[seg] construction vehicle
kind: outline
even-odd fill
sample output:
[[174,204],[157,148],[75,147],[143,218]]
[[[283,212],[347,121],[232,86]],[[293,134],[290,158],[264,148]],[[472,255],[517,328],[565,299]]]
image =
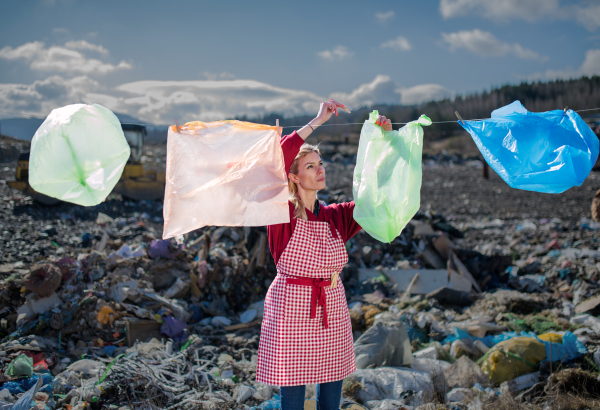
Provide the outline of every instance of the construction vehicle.
[[[131,149],[131,154],[129,159],[118,182],[112,192],[120,194],[125,198],[136,200],[149,200],[162,199],[164,196],[165,182],[165,173],[151,170],[145,170],[141,162],[143,151],[144,138],[147,134],[146,127],[138,124],[129,124],[125,123],[121,125],[126,139]],[[20,155],[17,165],[15,181],[7,181],[8,185],[20,191],[29,196],[36,201],[48,205],[52,205],[61,202],[59,199],[53,198],[40,193],[36,191],[30,186],[28,181],[29,161],[30,152],[27,152]]]

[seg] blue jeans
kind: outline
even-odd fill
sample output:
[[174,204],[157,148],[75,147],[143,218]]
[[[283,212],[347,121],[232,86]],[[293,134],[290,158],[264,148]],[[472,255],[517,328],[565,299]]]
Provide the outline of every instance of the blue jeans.
[[[339,410],[339,407],[341,399],[341,393],[343,380],[333,382],[317,384],[316,389],[316,410]],[[301,385],[299,386],[286,386],[280,387],[281,399],[281,410],[304,410],[305,392],[305,385]]]

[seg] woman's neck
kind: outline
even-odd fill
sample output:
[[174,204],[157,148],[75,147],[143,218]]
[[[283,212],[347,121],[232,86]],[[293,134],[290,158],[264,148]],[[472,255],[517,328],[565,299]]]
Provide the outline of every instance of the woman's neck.
[[306,209],[307,209],[312,212],[314,212],[315,204],[317,196],[317,191],[315,190],[303,190],[302,188],[298,187],[298,195],[302,201]]

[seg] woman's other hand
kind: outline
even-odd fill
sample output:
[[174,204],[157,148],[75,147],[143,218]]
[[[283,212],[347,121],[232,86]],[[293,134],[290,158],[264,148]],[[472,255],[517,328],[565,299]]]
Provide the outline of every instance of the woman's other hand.
[[320,106],[319,112],[318,113],[314,120],[310,122],[310,124],[321,125],[330,119],[333,114],[338,115],[338,108],[346,107],[332,98],[327,101],[323,101]]
[[392,128],[391,119],[387,119],[385,116],[379,115],[378,115],[377,119],[376,124],[382,127],[384,131],[392,131]]

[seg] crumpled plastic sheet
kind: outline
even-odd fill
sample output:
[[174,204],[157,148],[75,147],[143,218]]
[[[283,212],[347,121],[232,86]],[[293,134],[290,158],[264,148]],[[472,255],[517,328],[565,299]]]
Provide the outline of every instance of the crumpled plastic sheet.
[[560,361],[566,361],[576,359],[587,353],[586,347],[578,340],[576,335],[568,331],[562,333],[562,344],[558,343],[553,343],[540,339],[534,332],[506,332],[496,335],[491,335],[481,338],[474,337],[465,331],[455,327],[454,334],[447,337],[442,343],[451,343],[456,340],[471,338],[474,340],[480,340],[490,348],[497,344],[515,337],[528,337],[533,338],[544,344],[547,358],[551,357],[553,362]]
[[22,396],[19,399],[11,408],[11,410],[29,410],[35,395],[41,387],[43,383],[43,378],[38,378],[37,382]]
[[378,113],[375,109],[362,127],[353,182],[353,195],[355,203],[353,217],[369,235],[380,241],[389,243],[399,235],[418,210],[420,206],[420,193],[422,177],[422,162],[423,132],[422,125],[427,126],[431,124],[431,120],[423,114],[418,120],[409,123],[397,131],[385,131],[375,124]]
[[275,127],[238,121],[219,121],[207,123],[196,121],[184,125],[177,130],[175,126],[169,127],[168,136],[163,239],[186,233],[204,226],[261,226],[289,222],[288,187],[283,155],[280,144],[280,137]]
[[32,140],[29,169],[29,183],[33,189],[45,195],[84,206],[93,206],[102,202],[112,190],[118,181],[130,155],[130,148],[126,140],[119,120],[109,109],[97,104],[74,104],[53,110],[36,132]]
[[160,257],[167,259],[171,259],[174,258],[181,253],[183,246],[182,244],[177,245],[176,243],[172,243],[173,240],[168,240],[154,239],[150,244],[147,251],[148,254],[151,258],[156,259]]
[[248,409],[251,410],[277,410],[281,408],[281,398],[278,394],[274,394],[274,396],[270,399],[266,401],[265,401],[258,406],[253,406]]
[[165,334],[171,338],[175,339],[181,336],[183,332],[187,326],[185,322],[178,320],[171,316],[167,316],[163,318],[164,322],[161,326],[161,333]]
[[560,193],[572,187],[581,185],[590,172],[598,157],[599,149],[599,141],[595,134],[574,110],[556,110],[538,113],[528,112],[518,100],[511,104],[493,111],[490,120],[459,122],[470,134],[487,162],[509,186],[520,189],[548,193]]
[[356,358],[356,368],[363,369],[373,365],[378,366],[402,366],[410,364],[412,359],[410,342],[406,328],[401,322],[389,325],[377,322],[364,332],[354,343],[354,350]]
[[426,373],[405,368],[383,367],[371,369],[359,369],[346,378],[344,382],[347,383],[356,380],[361,384],[356,396],[361,402],[390,399],[395,400],[401,400],[408,394],[413,394],[421,392],[426,395],[428,394],[433,395],[433,384],[431,376]]
[[33,362],[32,358],[28,357],[24,354],[21,354],[13,360],[8,366],[5,373],[9,376],[24,376],[31,377],[33,373]]

